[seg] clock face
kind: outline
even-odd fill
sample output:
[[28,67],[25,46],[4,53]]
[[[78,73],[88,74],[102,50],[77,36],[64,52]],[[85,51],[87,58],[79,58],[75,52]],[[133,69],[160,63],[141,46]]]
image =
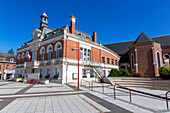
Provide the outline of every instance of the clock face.
[[37,39],[38,37],[38,33],[36,31],[35,36]]

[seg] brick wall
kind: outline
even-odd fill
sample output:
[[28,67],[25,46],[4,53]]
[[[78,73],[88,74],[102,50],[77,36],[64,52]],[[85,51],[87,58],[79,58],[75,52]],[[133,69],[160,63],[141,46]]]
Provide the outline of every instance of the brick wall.
[[[151,42],[147,43],[137,44],[130,47],[130,51],[129,55],[130,61],[131,70],[131,74],[139,73],[142,75],[140,76],[147,77],[154,77],[159,76],[158,72],[157,59],[157,50],[162,56],[161,48],[160,44],[155,42],[154,43]],[[134,71],[132,68],[131,59],[131,55],[133,54],[134,56]],[[163,63],[162,61],[162,57],[160,57],[161,59],[161,64]],[[154,48],[154,49],[152,48],[153,46]],[[157,64],[154,64],[155,63]]]
[[[37,59],[39,61],[41,60],[41,56],[40,51],[43,46],[45,49],[44,60],[48,60],[48,58],[47,47],[51,44],[53,47],[52,55],[52,59],[55,59],[56,58],[56,54],[55,47],[56,43],[59,42],[62,44],[61,55],[60,57],[63,58],[61,57],[66,57],[66,41],[64,40],[61,40],[54,42],[43,45],[38,48]],[[90,55],[91,62],[92,61],[96,61],[102,63],[102,57],[105,57],[105,64],[107,64],[107,58],[109,58],[110,60],[109,64],[111,64],[111,59],[113,59],[114,60],[114,64],[115,64],[115,60],[118,60],[117,61],[117,65],[119,65],[119,59],[108,53],[104,51],[102,51],[96,48],[91,48]],[[73,41],[67,40],[67,58],[74,59],[78,59],[78,50],[74,51],[73,50],[74,48],[78,48],[78,43]],[[26,54],[27,51],[24,51],[20,53],[17,54],[18,57],[18,54],[20,54],[20,60],[23,52],[24,52]],[[31,55],[32,57],[32,51],[31,53],[29,49],[30,56]],[[21,59],[20,62],[21,63],[22,63]],[[26,62],[26,57],[25,60]]]

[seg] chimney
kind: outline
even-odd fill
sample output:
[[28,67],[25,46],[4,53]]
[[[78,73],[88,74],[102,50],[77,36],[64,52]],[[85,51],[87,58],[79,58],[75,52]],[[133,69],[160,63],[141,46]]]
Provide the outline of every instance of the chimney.
[[75,21],[76,17],[73,16],[75,15],[72,15],[68,18],[70,18],[70,32],[73,34],[75,34]]
[[97,32],[93,32],[93,40],[96,44],[97,42]]

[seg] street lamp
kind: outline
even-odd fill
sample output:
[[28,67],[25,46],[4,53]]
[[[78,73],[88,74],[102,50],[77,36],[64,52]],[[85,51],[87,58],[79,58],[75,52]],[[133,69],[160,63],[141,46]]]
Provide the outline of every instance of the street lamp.
[[77,45],[78,43],[78,48],[74,48],[71,50],[75,51],[78,50],[78,87],[77,85],[79,91],[79,65],[80,53],[80,46],[79,48],[80,44],[78,41]]

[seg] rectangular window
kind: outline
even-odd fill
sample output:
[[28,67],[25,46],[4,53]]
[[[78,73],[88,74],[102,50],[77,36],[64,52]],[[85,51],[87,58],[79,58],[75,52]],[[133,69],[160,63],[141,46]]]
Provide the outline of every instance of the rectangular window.
[[59,77],[59,69],[55,69],[55,76]]
[[103,73],[103,77],[104,76],[106,75],[106,71],[104,69],[102,73]]
[[105,57],[102,57],[102,63],[105,63]]
[[87,59],[88,60],[90,60],[90,50],[88,50]]
[[115,65],[119,65],[117,63],[117,60],[115,60]]
[[24,73],[26,74],[26,69]]
[[16,70],[16,75],[18,75],[18,70]]
[[94,73],[93,70],[90,70],[90,77],[93,78],[94,77]]
[[22,69],[20,72],[20,75],[22,75]]
[[80,59],[83,59],[83,48],[80,48]]
[[84,60],[88,60],[86,59],[87,57],[87,52],[86,54],[87,50],[88,49],[84,49]]
[[9,65],[7,65],[6,69],[9,70]]
[[13,66],[13,70],[15,70],[15,66]]
[[42,69],[40,69],[40,76],[42,76]]
[[50,69],[47,69],[47,76],[50,76]]
[[110,72],[108,69],[108,74],[109,76]]
[[82,69],[82,78],[87,78],[86,74],[86,70],[84,69]]
[[114,64],[114,60],[112,58],[111,62],[113,66]]
[[107,64],[110,64],[110,60],[111,59],[107,58]]

